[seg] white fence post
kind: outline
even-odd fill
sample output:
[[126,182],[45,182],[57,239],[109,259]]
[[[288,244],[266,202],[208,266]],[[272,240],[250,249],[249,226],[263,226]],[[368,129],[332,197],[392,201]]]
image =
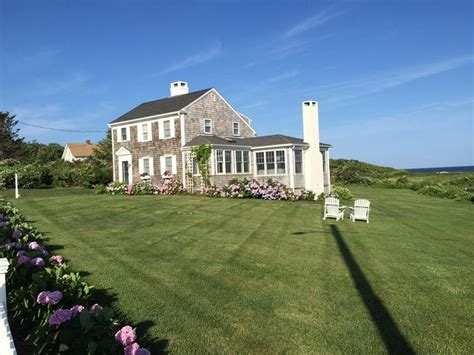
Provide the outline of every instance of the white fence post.
[[15,199],[18,199],[20,196],[18,188],[18,173],[15,173]]
[[9,325],[8,321],[7,310],[6,278],[5,276],[8,270],[9,264],[8,260],[5,258],[1,258],[0,261],[0,354],[11,355],[17,355]]

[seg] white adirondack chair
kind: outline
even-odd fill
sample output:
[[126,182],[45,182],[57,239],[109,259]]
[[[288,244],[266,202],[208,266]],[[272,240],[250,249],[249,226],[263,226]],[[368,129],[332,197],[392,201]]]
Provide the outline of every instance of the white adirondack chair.
[[326,220],[326,218],[334,218],[338,221],[344,217],[344,207],[340,207],[339,204],[339,199],[330,197],[326,198],[325,197],[324,210],[324,215],[323,220]]
[[353,209],[351,206],[351,210],[350,217],[351,221],[355,222],[355,220],[365,220],[368,224],[369,222],[370,202],[369,200],[361,199],[357,199],[359,200],[355,200]]

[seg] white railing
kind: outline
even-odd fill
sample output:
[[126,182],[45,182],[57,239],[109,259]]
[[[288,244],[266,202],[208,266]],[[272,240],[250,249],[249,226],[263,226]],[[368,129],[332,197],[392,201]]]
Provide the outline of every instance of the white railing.
[[0,354],[5,355],[17,355],[13,339],[8,322],[7,311],[6,283],[5,276],[8,270],[9,263],[6,258],[1,258],[0,261]]

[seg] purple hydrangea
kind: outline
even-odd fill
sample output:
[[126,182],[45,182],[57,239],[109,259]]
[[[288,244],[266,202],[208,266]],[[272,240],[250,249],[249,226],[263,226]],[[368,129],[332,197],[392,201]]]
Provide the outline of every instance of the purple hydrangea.
[[136,336],[135,332],[131,326],[128,325],[123,327],[118,331],[116,332],[115,337],[116,341],[118,342],[124,346],[131,344],[136,340]]
[[18,243],[14,242],[7,242],[9,243],[5,243],[4,246],[5,250],[8,251],[16,248],[20,245]]
[[71,319],[72,315],[72,311],[68,309],[62,309],[62,308],[57,310],[49,317],[48,322],[50,326],[58,326],[67,321]]
[[14,230],[12,234],[12,238],[16,240],[22,237],[23,235],[22,231],[18,230]]
[[50,258],[50,259],[55,266],[61,266],[63,264],[63,260],[62,256],[58,255],[55,255]]
[[16,255],[18,257],[19,257],[26,254],[27,253],[23,250],[21,250],[17,252]]
[[45,265],[45,264],[44,260],[40,257],[35,257],[37,258],[33,258],[30,263],[32,263],[30,264],[34,266],[41,267]]
[[61,292],[59,291],[55,291],[51,292],[47,291],[43,291],[38,294],[37,299],[37,303],[42,304],[40,305],[45,305],[49,304],[50,305],[54,305],[59,303],[63,296]]
[[81,313],[85,308],[84,306],[80,305],[75,305],[70,309],[73,315],[78,314],[76,313]]
[[26,255],[23,255],[19,256],[17,260],[18,264],[29,264],[31,260],[31,258]]
[[148,349],[142,348],[140,347],[138,343],[134,342],[134,343],[127,345],[124,349],[124,354],[127,355],[151,355],[150,351]]

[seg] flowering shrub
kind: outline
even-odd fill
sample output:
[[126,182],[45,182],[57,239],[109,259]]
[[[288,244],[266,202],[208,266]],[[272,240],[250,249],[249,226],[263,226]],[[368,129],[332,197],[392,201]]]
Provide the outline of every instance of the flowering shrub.
[[80,354],[116,354],[122,351],[126,354],[150,354],[150,352],[137,344],[135,332],[129,325],[119,330],[119,321],[114,317],[113,310],[95,303],[91,294],[92,287],[81,280],[79,273],[71,272],[61,255],[50,256],[42,243],[44,236],[26,222],[18,210],[0,199],[0,257],[6,257],[10,264],[7,275],[8,303],[14,323],[14,327],[20,327],[29,334],[26,338],[26,342],[35,349],[35,353],[44,353],[48,354],[62,352]]
[[117,182],[117,181],[109,184],[106,189],[107,193],[111,194],[112,195],[121,194],[125,194],[125,193],[127,190],[127,184],[121,182]]
[[351,200],[353,197],[353,195],[349,189],[344,187],[338,186],[334,186],[332,193],[336,198],[346,200]]
[[246,178],[240,180],[236,179],[231,180],[228,185],[225,185],[222,189],[215,186],[215,185],[205,189],[204,192],[208,197],[217,197],[246,198],[254,198],[268,200],[277,200],[300,201],[302,200],[311,201],[315,200],[315,195],[312,191],[306,190],[302,190],[298,192],[294,192],[285,185],[271,179],[264,181],[250,180]]
[[187,192],[183,185],[180,181],[171,177],[167,177],[169,178],[163,179],[163,183],[161,187],[154,186],[151,182],[143,180],[132,185],[128,185],[124,183],[119,182],[115,182],[111,183],[106,187],[98,187],[96,186],[95,190],[97,194],[107,193],[113,195],[159,195],[157,194],[166,195],[170,195],[182,193]]
[[159,193],[163,195],[170,195],[182,193],[186,192],[186,190],[183,185],[180,181],[174,178],[164,179],[163,185],[159,188]]

